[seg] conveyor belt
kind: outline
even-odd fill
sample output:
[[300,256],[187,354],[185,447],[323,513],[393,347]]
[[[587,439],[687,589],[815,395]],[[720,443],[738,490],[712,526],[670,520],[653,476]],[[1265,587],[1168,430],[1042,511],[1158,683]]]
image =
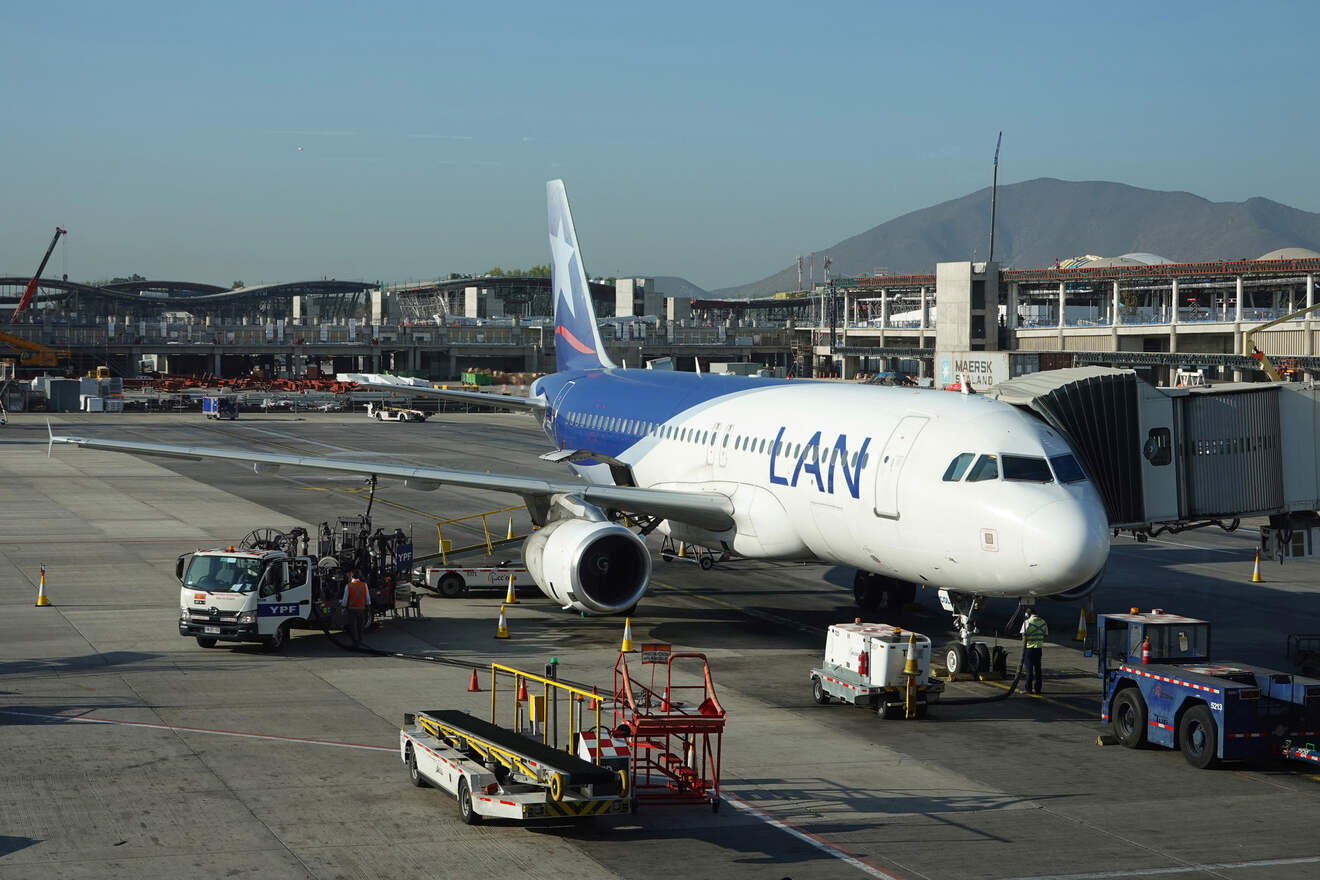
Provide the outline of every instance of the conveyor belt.
[[517,756],[527,761],[563,775],[568,785],[607,784],[618,781],[614,770],[587,762],[565,751],[553,748],[535,740],[479,719],[459,710],[435,709],[421,713],[441,724],[455,729]]

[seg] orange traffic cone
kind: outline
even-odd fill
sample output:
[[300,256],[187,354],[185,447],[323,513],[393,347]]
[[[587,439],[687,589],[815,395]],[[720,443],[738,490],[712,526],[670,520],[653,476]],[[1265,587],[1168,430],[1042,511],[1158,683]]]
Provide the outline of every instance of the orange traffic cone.
[[470,681],[467,690],[469,692],[481,692],[481,688],[480,688],[476,669],[473,668]]
[[520,678],[517,693],[517,702],[527,702],[529,698],[525,679]]
[[1260,553],[1257,549],[1255,556],[1255,560],[1251,582],[1255,583],[1259,583],[1263,580],[1260,573]]
[[495,638],[500,639],[509,639],[509,635],[504,604],[501,607]]
[[514,584],[514,577],[513,573],[510,573],[508,579],[508,586],[506,595],[505,604],[518,604]]
[[35,604],[38,607],[48,606],[51,604],[45,594],[45,573],[44,564],[40,566],[39,587],[39,592]]

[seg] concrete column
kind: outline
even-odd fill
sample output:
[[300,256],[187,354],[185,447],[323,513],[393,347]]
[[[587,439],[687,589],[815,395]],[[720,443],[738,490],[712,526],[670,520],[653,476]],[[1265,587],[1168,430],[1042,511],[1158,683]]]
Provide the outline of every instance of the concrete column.
[[1121,325],[1121,315],[1120,310],[1121,306],[1120,295],[1120,283],[1115,279],[1112,283],[1111,300],[1111,324],[1116,327]]
[[1235,298],[1234,321],[1240,323],[1242,319],[1243,296],[1244,288],[1242,275],[1235,278]]
[[218,377],[222,376],[222,366],[221,368],[222,359],[220,351],[216,350],[213,356],[213,368],[212,372],[214,376]]
[[1061,329],[1065,327],[1066,293],[1065,282],[1060,281],[1058,287],[1058,312],[1057,327]]
[[1006,308],[1006,326],[1011,331],[1016,331],[1019,326],[1018,310],[1019,306],[1020,288],[1019,282],[1010,282],[1008,288],[1008,296]]
[[882,289],[880,292],[881,314],[881,329],[888,329],[889,325],[889,303],[887,291]]
[[1171,282],[1170,300],[1171,304],[1169,324],[1174,325],[1179,324],[1178,315],[1179,283],[1177,278],[1173,278]]
[[920,328],[923,333],[927,330],[929,325],[928,318],[928,306],[927,288],[923,285],[920,289]]

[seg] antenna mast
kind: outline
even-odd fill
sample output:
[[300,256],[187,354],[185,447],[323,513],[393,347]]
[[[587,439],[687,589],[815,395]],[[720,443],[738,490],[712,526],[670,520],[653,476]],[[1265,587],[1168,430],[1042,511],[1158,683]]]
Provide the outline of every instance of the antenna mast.
[[997,199],[997,178],[999,154],[1002,141],[1002,131],[1000,131],[997,139],[993,165],[992,196],[991,211],[989,252],[988,261],[994,261],[995,232]]

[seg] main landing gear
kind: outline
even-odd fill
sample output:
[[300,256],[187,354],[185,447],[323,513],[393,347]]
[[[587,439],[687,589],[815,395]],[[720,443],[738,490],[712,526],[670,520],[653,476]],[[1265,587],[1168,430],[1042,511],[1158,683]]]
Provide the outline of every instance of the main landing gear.
[[862,611],[871,612],[878,610],[882,605],[891,610],[896,610],[913,601],[916,595],[917,585],[882,575],[865,572],[859,570],[854,577],[854,594],[855,602]]

